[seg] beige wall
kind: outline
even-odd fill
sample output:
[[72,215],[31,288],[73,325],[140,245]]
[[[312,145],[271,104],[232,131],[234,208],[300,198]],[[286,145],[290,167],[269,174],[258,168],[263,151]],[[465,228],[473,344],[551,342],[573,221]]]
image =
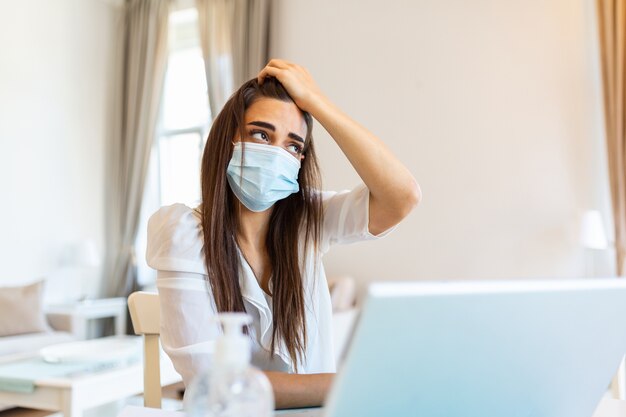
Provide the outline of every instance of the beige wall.
[[81,271],[62,265],[61,258],[67,246],[85,239],[94,239],[102,255],[104,239],[104,164],[105,138],[110,132],[110,98],[117,17],[118,10],[110,3],[98,0],[26,0],[22,1],[2,1],[0,17],[0,50],[2,54],[0,69],[0,188],[3,192],[0,207],[0,251],[2,263],[1,285],[32,281],[39,277],[47,277],[55,282],[55,291],[72,293],[76,284],[73,280],[85,274],[100,275],[96,270]]
[[[389,237],[383,241],[333,249],[324,261],[329,275],[349,273],[365,279],[435,279],[581,276],[584,272],[582,248],[577,243],[580,214],[590,208],[602,209],[608,222],[609,204],[604,145],[593,2],[582,0],[456,0],[424,1],[320,0],[278,0],[272,36],[272,54],[306,65],[326,93],[356,119],[378,134],[410,169],[423,187],[423,204]],[[318,127],[316,136],[325,175],[325,189],[351,188],[359,180],[330,137]],[[595,257],[599,274],[612,271],[611,255],[605,253]]]

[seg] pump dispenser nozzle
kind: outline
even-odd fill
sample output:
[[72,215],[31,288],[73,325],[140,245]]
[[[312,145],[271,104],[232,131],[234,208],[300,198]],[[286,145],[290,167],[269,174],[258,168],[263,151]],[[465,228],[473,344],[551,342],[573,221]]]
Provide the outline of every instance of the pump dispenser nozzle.
[[215,348],[215,362],[221,366],[225,366],[239,368],[244,368],[249,365],[251,357],[251,350],[249,337],[243,333],[243,328],[252,322],[252,318],[248,314],[242,313],[221,313],[215,317],[215,320],[222,325],[224,334],[217,340]]
[[250,315],[243,313],[222,313],[216,316],[215,315],[215,320],[223,326],[225,336],[239,335],[242,334],[243,327],[248,325],[252,323],[252,319]]

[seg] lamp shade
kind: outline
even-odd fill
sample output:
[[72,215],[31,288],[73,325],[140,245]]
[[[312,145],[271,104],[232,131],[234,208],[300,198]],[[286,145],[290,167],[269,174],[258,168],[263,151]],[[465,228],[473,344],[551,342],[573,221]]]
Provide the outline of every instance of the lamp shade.
[[600,212],[596,210],[589,210],[584,213],[581,224],[580,244],[585,248],[602,250],[608,248],[608,242],[605,231],[604,226]]

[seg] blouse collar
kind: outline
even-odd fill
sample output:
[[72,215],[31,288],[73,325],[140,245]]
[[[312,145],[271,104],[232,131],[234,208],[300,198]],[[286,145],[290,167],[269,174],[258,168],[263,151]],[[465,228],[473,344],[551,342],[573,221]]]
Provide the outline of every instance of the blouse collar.
[[[240,249],[237,248],[240,260],[240,264],[242,268],[239,281],[240,286],[243,298],[258,310],[260,319],[260,331],[259,340],[262,347],[269,352],[271,352],[271,343],[273,331],[272,319],[273,315],[263,290],[260,286],[250,266],[244,257]],[[274,350],[274,354],[281,358],[286,365],[294,372],[294,367],[290,356],[282,340],[276,342]],[[270,291],[271,289],[271,279],[270,281]]]

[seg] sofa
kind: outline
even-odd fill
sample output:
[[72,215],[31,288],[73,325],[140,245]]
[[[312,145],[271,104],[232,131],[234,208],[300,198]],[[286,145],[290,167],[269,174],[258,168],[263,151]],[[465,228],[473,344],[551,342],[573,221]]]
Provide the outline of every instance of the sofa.
[[53,314],[45,314],[42,301],[43,281],[33,283],[21,286],[0,287],[0,363],[10,355],[35,352],[46,346],[75,340],[76,338],[71,332],[71,318],[65,315]]
[[[43,281],[21,286],[0,287],[0,363],[25,354],[38,352],[41,348],[52,345],[77,340],[71,332],[71,318],[66,315],[52,314],[45,314],[42,301]],[[7,404],[0,404],[0,411],[13,407]]]
[[50,328],[44,331],[7,336],[0,336],[0,363],[9,355],[36,352],[41,348],[55,344],[73,341],[77,339],[70,331],[71,329],[70,321],[67,317],[51,314],[45,316],[49,327]]

